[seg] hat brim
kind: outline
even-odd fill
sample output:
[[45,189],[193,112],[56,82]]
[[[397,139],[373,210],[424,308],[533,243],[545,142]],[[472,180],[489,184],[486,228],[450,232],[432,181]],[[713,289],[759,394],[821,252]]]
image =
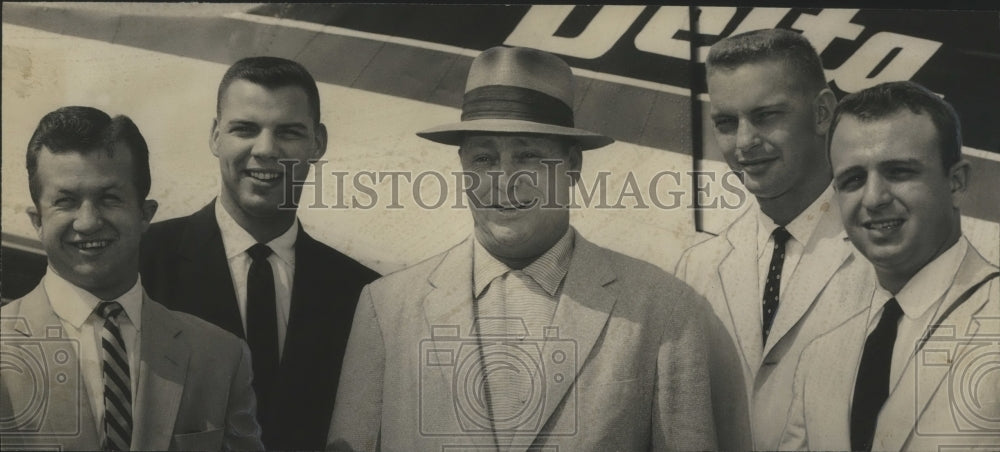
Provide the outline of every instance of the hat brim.
[[605,146],[614,142],[616,140],[606,136],[585,130],[540,123],[529,121],[505,119],[477,119],[439,126],[417,132],[417,136],[439,143],[460,146],[466,133],[473,132],[524,133],[564,136],[572,138],[585,150],[593,149]]

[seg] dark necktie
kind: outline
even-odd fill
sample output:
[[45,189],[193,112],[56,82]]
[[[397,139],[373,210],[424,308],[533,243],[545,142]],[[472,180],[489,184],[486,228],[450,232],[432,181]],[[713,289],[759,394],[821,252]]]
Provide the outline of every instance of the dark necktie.
[[267,413],[270,402],[269,394],[277,374],[279,363],[275,287],[272,268],[267,258],[273,251],[265,245],[258,243],[247,250],[252,260],[247,277],[247,305],[246,310],[247,342],[251,351],[253,367],[253,386],[258,400],[258,418],[263,426],[265,422],[262,414]]
[[889,384],[890,368],[899,319],[903,313],[896,299],[892,298],[886,303],[878,324],[866,341],[857,376],[851,412],[851,450],[871,451],[878,415],[889,394]]
[[763,309],[762,307],[763,321],[762,329],[763,335],[763,342],[766,343],[768,335],[778,309],[780,288],[780,281],[785,253],[785,245],[791,236],[784,227],[779,226],[772,233],[774,240],[774,247],[771,259],[763,297]]
[[105,441],[102,449],[108,450],[125,451],[130,450],[132,427],[132,402],[130,373],[125,345],[119,325],[118,316],[124,309],[117,301],[104,301],[97,306],[98,315],[105,319],[101,337],[104,389],[104,402],[105,406],[104,425]]

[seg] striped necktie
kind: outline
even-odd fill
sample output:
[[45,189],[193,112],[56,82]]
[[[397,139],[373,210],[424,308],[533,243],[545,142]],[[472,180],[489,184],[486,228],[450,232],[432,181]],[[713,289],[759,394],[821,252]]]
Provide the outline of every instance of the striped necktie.
[[105,409],[104,422],[105,443],[102,449],[124,451],[130,449],[133,422],[132,415],[131,381],[127,355],[124,342],[119,325],[118,316],[124,309],[117,301],[105,301],[98,305],[97,312],[105,321],[101,335],[102,339],[103,372]]

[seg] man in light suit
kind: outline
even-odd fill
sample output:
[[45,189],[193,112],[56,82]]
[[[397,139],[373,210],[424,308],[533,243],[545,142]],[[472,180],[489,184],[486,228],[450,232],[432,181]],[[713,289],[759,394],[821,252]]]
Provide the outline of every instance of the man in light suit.
[[362,293],[352,329],[327,447],[340,450],[434,450],[479,448],[523,451],[530,447],[575,450],[715,449],[716,444],[707,361],[709,345],[704,334],[712,309],[686,285],[649,264],[594,245],[569,226],[568,197],[581,168],[582,151],[608,145],[613,139],[573,127],[573,79],[569,66],[554,55],[531,49],[494,47],[481,53],[470,66],[460,123],[441,126],[418,133],[423,138],[458,147],[475,228],[474,235],[445,252],[368,285]]
[[970,165],[961,156],[960,120],[950,105],[928,90],[912,82],[889,82],[847,96],[836,109],[830,139],[830,157],[834,172],[835,197],[843,214],[844,226],[853,244],[872,264],[879,285],[849,319],[811,343],[804,352],[795,377],[795,399],[781,447],[792,449],[912,450],[995,449],[1000,442],[1000,289],[997,270],[962,235],[959,205],[969,185]]
[[246,344],[230,333],[192,316],[167,310],[144,293],[138,274],[139,242],[156,210],[157,202],[146,199],[150,185],[147,145],[135,125],[127,116],[111,117],[97,109],[86,107],[65,107],[43,116],[30,141],[27,153],[29,189],[34,205],[28,213],[48,256],[49,267],[41,283],[30,294],[1,308],[3,369],[0,373],[0,438],[3,448],[55,448],[83,450],[176,449],[183,450],[262,449],[251,382],[251,364]]
[[325,155],[328,132],[320,120],[320,101],[317,86],[309,72],[295,61],[271,57],[252,57],[235,62],[227,71],[218,89],[217,115],[211,126],[210,149],[219,162],[222,184],[221,195],[194,214],[154,224],[142,240],[142,278],[153,297],[172,309],[191,313],[246,339],[253,355],[255,382],[263,440],[268,449],[323,449],[333,407],[337,381],[356,302],[363,286],[379,275],[349,257],[321,243],[305,232],[295,215],[301,188],[313,161]]
[[708,82],[715,137],[730,168],[742,174],[744,184],[756,201],[719,235],[689,248],[679,261],[675,274],[707,298],[741,351],[743,365],[730,371],[743,373],[750,405],[755,449],[776,449],[791,400],[790,387],[801,350],[811,339],[835,326],[862,302],[862,292],[873,284],[844,236],[837,209],[832,204],[831,171],[825,155],[825,137],[836,101],[828,87],[818,55],[805,38],[794,31],[775,29],[736,34],[713,45],[707,58]]

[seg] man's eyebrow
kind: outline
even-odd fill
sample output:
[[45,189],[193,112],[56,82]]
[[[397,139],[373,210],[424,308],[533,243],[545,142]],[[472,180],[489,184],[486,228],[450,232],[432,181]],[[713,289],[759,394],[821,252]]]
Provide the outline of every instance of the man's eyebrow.
[[890,166],[902,165],[911,166],[922,166],[923,164],[920,160],[909,158],[907,159],[891,159],[879,162],[878,165],[879,167]]
[[116,189],[120,189],[125,186],[127,182],[125,181],[118,181],[106,185],[101,187],[100,188],[101,191],[107,191]]
[[854,165],[841,170],[834,173],[834,179],[837,179],[847,174],[856,172],[864,170],[860,165]]
[[308,125],[304,123],[300,122],[291,122],[289,123],[282,123],[278,125],[278,128],[297,128],[308,129]]
[[[105,192],[113,190],[122,188],[126,182],[118,181],[97,187],[94,191],[101,192]],[[57,189],[57,193],[64,195],[76,195],[80,191],[73,188],[64,188],[66,187]]]
[[788,107],[789,103],[786,101],[779,101],[772,103],[759,106],[752,109],[752,112],[756,113],[764,110],[775,109],[784,109]]
[[233,125],[255,125],[256,123],[257,122],[251,120],[243,119],[235,118],[237,119],[231,119],[226,122],[226,124]]
[[[761,111],[773,109],[787,109],[790,103],[786,101],[779,101],[763,105],[757,106],[751,109],[751,113],[758,113]],[[721,111],[713,107],[710,111],[710,117],[714,119],[721,117],[727,117],[738,116],[734,113]]]

